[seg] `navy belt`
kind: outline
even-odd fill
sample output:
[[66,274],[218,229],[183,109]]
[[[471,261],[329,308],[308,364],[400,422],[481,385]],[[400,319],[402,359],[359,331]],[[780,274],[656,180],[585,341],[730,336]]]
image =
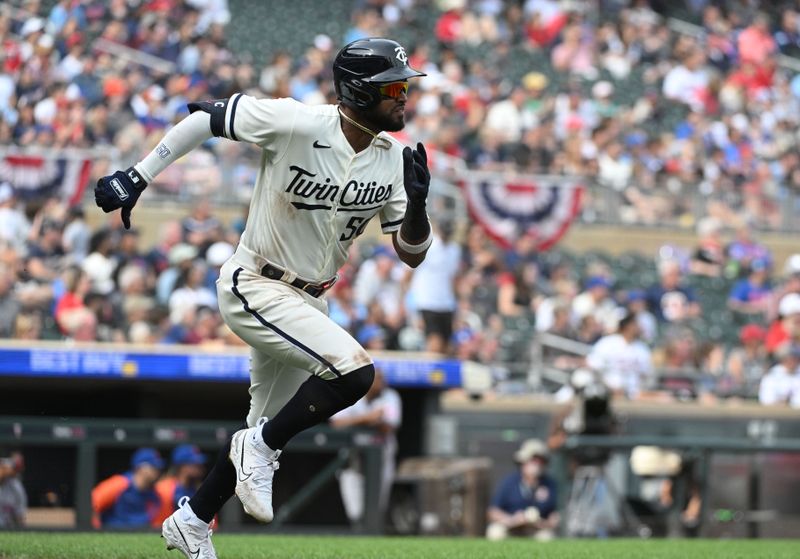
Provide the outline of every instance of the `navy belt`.
[[329,280],[321,284],[314,283],[305,281],[299,278],[296,278],[290,282],[283,279],[286,273],[284,269],[269,263],[261,268],[261,275],[266,278],[273,280],[282,281],[307,293],[313,297],[318,297],[321,295],[336,283],[338,276],[335,276]]

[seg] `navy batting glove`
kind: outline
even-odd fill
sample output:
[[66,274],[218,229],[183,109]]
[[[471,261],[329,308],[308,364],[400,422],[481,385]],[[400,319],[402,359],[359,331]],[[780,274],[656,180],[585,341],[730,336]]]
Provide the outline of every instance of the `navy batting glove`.
[[135,169],[131,167],[125,171],[117,171],[113,174],[99,179],[95,188],[95,203],[107,213],[118,209],[122,209],[121,216],[125,229],[130,229],[130,222],[131,212],[147,183]]
[[406,146],[403,151],[404,181],[404,185],[408,199],[413,203],[420,203],[424,204],[427,197],[430,183],[430,173],[427,166],[427,155],[423,144],[418,142],[416,151]]

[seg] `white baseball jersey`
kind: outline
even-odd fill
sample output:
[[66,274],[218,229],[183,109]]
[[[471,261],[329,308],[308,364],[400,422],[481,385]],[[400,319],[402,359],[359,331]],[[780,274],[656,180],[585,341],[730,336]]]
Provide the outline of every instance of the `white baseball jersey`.
[[406,196],[403,184],[402,144],[384,133],[379,134],[392,142],[388,150],[372,145],[356,154],[342,132],[337,107],[333,105],[309,106],[291,99],[260,100],[243,94],[236,94],[227,100],[215,102],[225,104],[224,113],[219,105],[211,118],[212,131],[227,138],[254,143],[264,150],[246,227],[240,242],[247,249],[309,281],[322,282],[334,276],[346,259],[349,246],[362,233],[373,216],[379,215],[382,231],[388,233],[398,230],[405,214]]

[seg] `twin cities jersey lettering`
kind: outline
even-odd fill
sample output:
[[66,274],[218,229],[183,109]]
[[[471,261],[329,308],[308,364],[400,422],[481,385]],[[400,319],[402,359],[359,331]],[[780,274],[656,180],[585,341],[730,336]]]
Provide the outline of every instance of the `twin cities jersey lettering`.
[[308,106],[291,99],[260,100],[246,95],[236,94],[230,98],[195,106],[210,113],[212,131],[215,135],[255,144],[262,148],[263,153],[250,208],[250,218],[240,243],[254,253],[311,281],[321,282],[335,275],[346,259],[349,246],[363,232],[371,219],[377,214],[384,234],[399,230],[406,209],[406,196],[403,184],[402,144],[384,133],[379,136],[391,140],[391,149],[379,149],[373,144],[356,154],[341,131],[339,114],[335,105]]
[[311,205],[294,202],[291,203],[299,209],[332,209],[332,205],[327,205],[323,202],[339,203],[340,211],[349,211],[342,208],[354,208],[353,211],[368,211],[374,209],[379,209],[390,200],[392,192],[392,185],[378,185],[374,180],[370,183],[357,182],[355,179],[351,180],[343,187],[334,183],[330,177],[326,177],[323,182],[314,182],[320,178],[309,171],[298,166],[290,166],[290,170],[296,173],[286,189],[286,193],[292,193],[302,198],[324,203]]

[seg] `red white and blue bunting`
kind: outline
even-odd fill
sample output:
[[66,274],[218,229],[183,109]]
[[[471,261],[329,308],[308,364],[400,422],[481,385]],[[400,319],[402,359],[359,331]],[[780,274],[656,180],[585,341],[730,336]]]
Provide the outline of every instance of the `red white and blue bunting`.
[[470,214],[497,243],[506,248],[511,248],[515,239],[528,234],[535,238],[537,250],[547,250],[556,244],[566,232],[580,211],[584,188],[573,178],[548,176],[507,177],[500,173],[471,172],[461,181]]
[[11,150],[0,150],[0,182],[9,182],[14,188],[17,196],[24,200],[53,196],[61,199],[69,205],[74,205],[80,202],[88,182],[92,164],[92,159],[84,154],[73,154],[68,151],[53,151],[30,152]]

